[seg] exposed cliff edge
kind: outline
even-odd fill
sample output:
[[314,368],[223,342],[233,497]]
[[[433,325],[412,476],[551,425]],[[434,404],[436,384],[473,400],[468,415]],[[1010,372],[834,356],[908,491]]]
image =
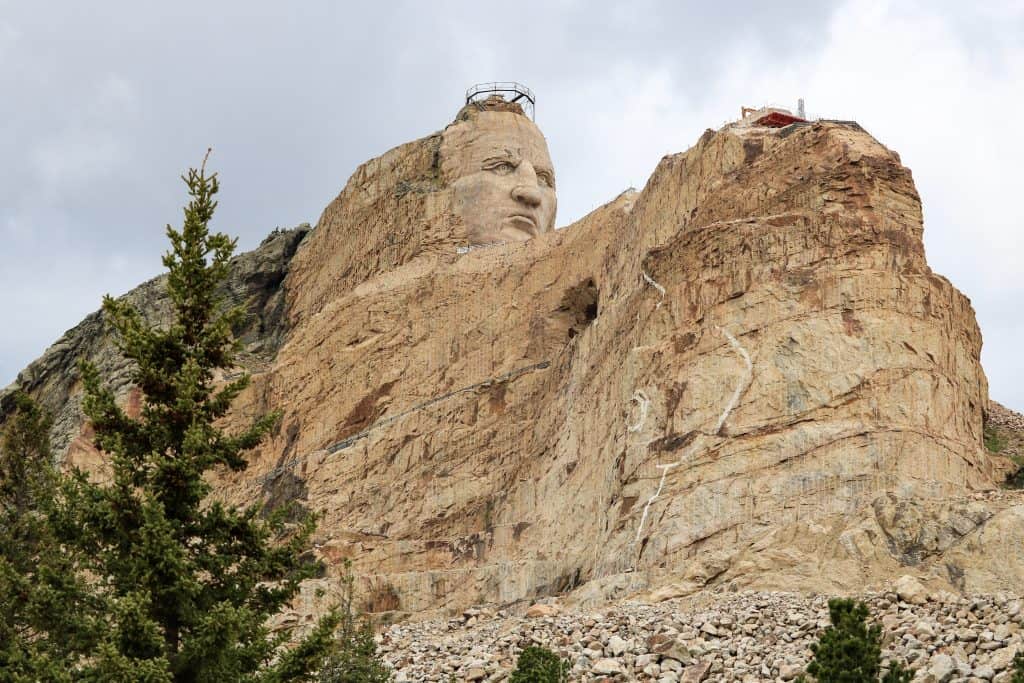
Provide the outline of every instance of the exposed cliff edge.
[[[0,391],[0,417],[11,411],[10,398],[16,387],[26,390],[55,415],[51,439],[54,449],[63,456],[81,429],[83,417],[80,406],[78,359],[87,359],[94,363],[119,395],[128,397],[128,365],[118,352],[105,325],[103,312],[98,310],[68,331],[39,358],[28,365],[10,386]],[[238,255],[232,261],[231,274],[222,294],[233,305],[244,304],[248,314],[242,328],[234,331],[244,345],[241,361],[254,370],[272,361],[287,331],[284,296],[282,285],[296,250],[311,228],[308,224],[288,230],[275,230],[255,250]],[[171,310],[166,291],[166,275],[161,275],[146,282],[123,296],[138,308],[149,322],[157,322],[169,316]]]
[[[682,594],[713,584],[837,591],[890,579],[910,567],[944,587],[987,591],[1022,585],[1024,562],[1001,574],[983,566],[1004,550],[992,539],[1018,535],[1016,494],[992,494],[1000,475],[981,444],[987,384],[979,362],[981,338],[969,301],[925,262],[921,205],[908,168],[856,124],[836,122],[707,131],[690,151],[664,157],[642,191],[625,193],[569,227],[516,243],[466,246],[451,160],[455,141],[465,146],[507,125],[512,170],[519,173],[537,142],[513,112],[483,112],[363,164],[311,233],[286,232],[248,256],[274,277],[239,275],[233,294],[250,301],[256,322],[244,332],[255,376],[232,419],[275,407],[284,413],[280,431],[255,453],[248,471],[218,480],[218,495],[235,502],[297,500],[322,515],[316,544],[330,569],[297,608],[304,615],[319,608],[314,588],[333,589],[342,560],[352,558],[369,612],[424,614],[482,603],[510,604],[568,591],[580,602],[660,589]],[[93,315],[28,368],[19,380],[59,414],[61,435],[77,427],[72,363],[83,353],[122,373]],[[131,295],[159,316],[155,280]]]

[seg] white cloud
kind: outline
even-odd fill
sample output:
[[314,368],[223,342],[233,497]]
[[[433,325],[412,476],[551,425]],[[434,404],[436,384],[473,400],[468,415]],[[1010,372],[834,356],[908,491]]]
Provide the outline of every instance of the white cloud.
[[118,167],[127,164],[130,159],[125,132],[136,112],[137,104],[135,92],[127,80],[114,74],[108,74],[96,83],[91,92],[83,101],[71,104],[61,118],[60,129],[42,132],[29,153],[30,161],[46,193],[53,198],[74,191],[112,173]]
[[0,60],[8,57],[16,48],[22,34],[14,27],[5,23],[0,23]]
[[[208,3],[186,0],[159,7],[119,0],[88,7],[65,0],[48,5],[0,1],[0,81],[10,114],[0,132],[0,228],[9,240],[0,254],[0,274],[17,273],[9,287],[39,288],[58,303],[46,304],[0,288],[0,314],[27,322],[0,343],[0,385],[64,330],[97,305],[102,291],[123,292],[159,269],[163,223],[177,219],[182,195],[176,176],[211,143],[224,184],[218,227],[240,235],[242,245],[254,245],[270,228],[314,219],[359,163],[393,145],[438,129],[452,119],[469,84],[494,78],[522,80],[539,94],[537,118],[549,141],[559,177],[560,226],[611,199],[628,185],[642,186],[662,155],[687,149],[705,130],[737,116],[740,106],[776,102],[789,106],[805,96],[810,112],[857,120],[912,167],[924,203],[926,244],[931,265],[973,298],[986,339],[984,362],[995,398],[1024,409],[1024,375],[1017,355],[1022,222],[1015,207],[1024,137],[1017,134],[1024,93],[1024,0],[996,2],[891,2],[681,3],[649,1],[630,4],[522,1],[515,11],[458,2],[343,8],[323,0],[305,2],[300,11],[267,1]],[[73,264],[83,261],[100,265],[86,273]],[[24,286],[42,272],[46,283]]]
[[40,142],[31,153],[31,160],[34,169],[51,193],[56,194],[67,191],[70,186],[77,186],[95,179],[97,175],[106,174],[125,158],[117,136],[104,132],[66,131],[61,134]]

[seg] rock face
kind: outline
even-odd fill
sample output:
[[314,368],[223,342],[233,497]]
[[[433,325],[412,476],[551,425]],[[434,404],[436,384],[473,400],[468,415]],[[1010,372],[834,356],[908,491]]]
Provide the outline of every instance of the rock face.
[[[82,428],[78,360],[86,359],[94,363],[118,395],[129,401],[129,367],[118,351],[105,325],[103,311],[97,311],[67,332],[38,359],[21,372],[13,384],[0,392],[0,417],[12,409],[10,398],[15,388],[23,389],[40,401],[55,417],[51,440],[54,449],[74,460],[93,452],[86,439],[75,441]],[[244,305],[249,314],[242,328],[234,331],[245,346],[241,361],[254,370],[260,368],[273,358],[287,331],[284,294],[282,284],[288,272],[289,263],[299,244],[311,229],[308,223],[290,230],[276,230],[255,250],[233,258],[231,274],[223,293],[231,304]],[[159,276],[141,285],[125,295],[151,323],[167,319],[172,309],[166,291],[166,276]]]
[[[445,131],[402,146],[360,167],[289,261],[283,287],[287,322],[266,331],[277,340],[231,419],[274,408],[284,411],[280,431],[254,454],[252,467],[218,481],[219,495],[233,502],[297,500],[321,514],[317,551],[329,564],[328,576],[310,589],[299,613],[319,609],[313,588],[334,586],[343,559],[352,558],[368,612],[424,613],[524,601],[573,589],[582,603],[675,584],[682,595],[707,584],[845,590],[907,573],[907,565],[931,573],[932,581],[954,588],[973,564],[964,539],[978,542],[994,511],[969,495],[994,488],[994,467],[981,446],[987,387],[979,362],[981,339],[968,299],[929,269],[923,253],[921,202],[900,159],[852,122],[709,130],[686,152],[663,158],[642,192],[627,192],[566,229],[545,233],[543,196],[534,218],[506,222],[505,229],[539,228],[530,240],[487,245],[474,223],[474,200],[480,210],[509,216],[531,202],[514,194],[523,183],[540,192],[545,181],[536,129],[516,111],[466,111]],[[512,202],[489,191],[465,194],[465,176],[488,170],[489,158],[467,150],[477,140],[508,152]]]

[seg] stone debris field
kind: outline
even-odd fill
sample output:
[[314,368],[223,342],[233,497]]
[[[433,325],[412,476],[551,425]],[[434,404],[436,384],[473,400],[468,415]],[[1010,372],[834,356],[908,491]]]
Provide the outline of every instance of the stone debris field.
[[1016,431],[1024,431],[1024,415],[1009,409],[995,401],[989,401],[988,422],[993,425]]
[[[561,611],[557,605],[535,604],[524,617],[486,609],[468,609],[460,619],[393,625],[378,636],[379,651],[396,672],[396,681],[506,681],[522,648],[532,645],[546,646],[571,662],[570,681],[661,681],[665,683],[705,681],[791,681],[803,672],[812,655],[810,647],[829,624],[827,597],[778,592],[723,592],[652,604],[628,602],[596,611]],[[915,671],[915,681],[950,682],[1010,681],[1013,656],[1021,646],[1021,600],[1007,595],[964,597],[944,592],[930,594],[912,577],[902,577],[889,591],[862,594],[875,622],[883,625],[883,663],[896,657]]]

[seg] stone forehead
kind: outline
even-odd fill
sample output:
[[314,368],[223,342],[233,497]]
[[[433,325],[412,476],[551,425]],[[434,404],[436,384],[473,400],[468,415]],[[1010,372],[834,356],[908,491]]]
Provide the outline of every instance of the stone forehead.
[[506,112],[486,112],[475,114],[471,119],[453,124],[444,131],[440,152],[442,172],[446,180],[453,180],[463,175],[477,171],[481,162],[496,153],[509,152],[529,159],[538,165],[543,164],[552,168],[545,138],[537,126],[525,116]]

